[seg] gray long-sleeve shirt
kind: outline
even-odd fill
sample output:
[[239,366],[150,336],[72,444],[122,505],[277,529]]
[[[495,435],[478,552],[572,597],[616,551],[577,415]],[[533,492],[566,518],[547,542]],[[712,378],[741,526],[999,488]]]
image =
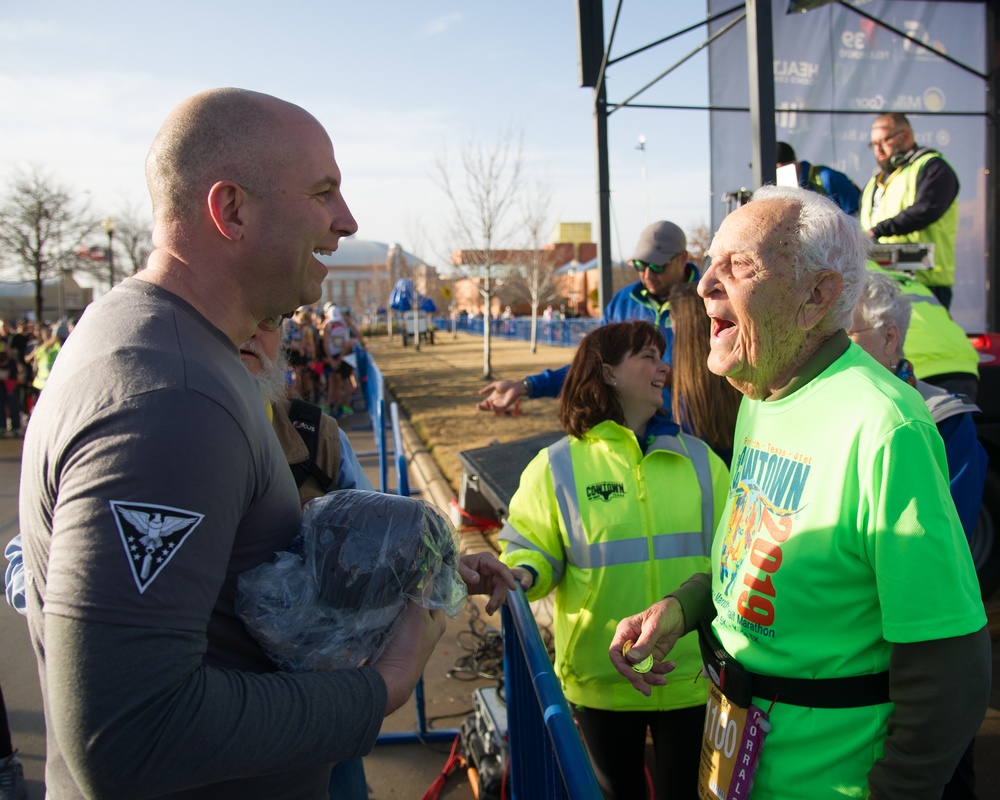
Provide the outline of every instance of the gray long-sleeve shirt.
[[299,497],[257,391],[230,341],[181,299],[142,282],[129,279],[91,308],[67,342],[35,410],[24,447],[20,508],[25,560],[29,626],[39,664],[47,728],[46,786],[50,798],[104,797],[323,798],[331,762],[360,755],[373,746],[386,706],[385,684],[373,668],[312,674],[278,674],[234,613],[236,578],[286,546],[299,526]]

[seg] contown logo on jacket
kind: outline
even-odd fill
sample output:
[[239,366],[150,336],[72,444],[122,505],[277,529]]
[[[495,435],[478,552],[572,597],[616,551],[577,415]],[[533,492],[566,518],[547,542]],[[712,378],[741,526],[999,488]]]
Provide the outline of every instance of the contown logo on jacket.
[[588,500],[593,500],[600,499],[607,502],[614,497],[625,497],[624,484],[619,482],[605,482],[590,485],[586,489]]

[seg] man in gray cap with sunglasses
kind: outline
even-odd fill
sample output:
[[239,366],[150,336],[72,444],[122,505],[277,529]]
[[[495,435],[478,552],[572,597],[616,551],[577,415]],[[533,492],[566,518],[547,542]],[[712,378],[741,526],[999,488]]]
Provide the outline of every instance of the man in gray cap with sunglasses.
[[[700,273],[696,266],[688,261],[686,236],[680,227],[670,221],[656,221],[643,230],[630,263],[639,275],[640,280],[618,291],[604,309],[601,324],[635,320],[646,320],[658,326],[667,341],[663,359],[669,366],[671,362],[673,336],[668,298],[671,289],[677,284],[699,281]],[[502,380],[492,382],[478,393],[487,397],[478,404],[478,409],[486,411],[501,411],[511,407],[519,397],[555,397],[559,394],[569,367],[567,365],[555,370],[546,370],[518,381]],[[663,393],[663,408],[670,410],[670,375],[669,371]]]

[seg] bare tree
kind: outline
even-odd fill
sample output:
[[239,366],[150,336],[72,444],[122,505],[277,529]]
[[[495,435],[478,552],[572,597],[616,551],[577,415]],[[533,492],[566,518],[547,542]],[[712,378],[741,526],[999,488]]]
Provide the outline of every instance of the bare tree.
[[393,337],[393,309],[391,303],[392,294],[398,281],[402,279],[410,279],[410,269],[405,256],[405,252],[401,245],[394,243],[387,248],[385,279],[383,299],[387,313],[387,329],[390,342]]
[[687,232],[687,246],[690,261],[694,263],[701,269],[703,260],[710,246],[713,237],[711,229],[704,223],[700,223]]
[[0,204],[0,251],[5,261],[35,285],[35,313],[38,320],[43,318],[45,280],[60,277],[77,266],[77,251],[97,227],[85,204],[80,206],[67,189],[57,184],[35,166],[27,173],[15,173]]
[[[428,250],[427,231],[423,221],[419,218],[407,217],[405,228],[407,244],[404,250],[410,254],[420,264],[425,264],[424,255]],[[416,280],[413,267],[404,261],[404,268],[407,274],[399,276]]]
[[508,219],[520,189],[523,164],[523,133],[515,137],[513,131],[501,132],[494,144],[485,144],[473,141],[463,149],[460,156],[463,181],[455,181],[447,149],[434,160],[437,183],[449,200],[453,214],[449,232],[451,240],[465,252],[472,263],[454,264],[460,274],[477,282],[480,294],[485,302],[484,325],[484,355],[483,378],[492,380],[490,349],[490,321],[492,301],[498,287],[494,280],[502,284],[503,252],[500,244],[509,238]]
[[551,187],[541,182],[536,182],[534,189],[525,196],[521,208],[521,225],[527,241],[524,257],[518,267],[518,274],[513,281],[514,288],[531,303],[530,352],[537,353],[537,336],[538,308],[557,297],[552,263],[542,248],[548,227],[552,194]]
[[134,274],[145,267],[147,260],[153,249],[152,240],[152,224],[147,214],[142,213],[134,202],[126,202],[116,216],[115,239],[126,256]]
[[[420,298],[422,294],[433,302],[431,295],[431,287],[428,278],[427,266],[424,262],[421,254],[425,252],[425,229],[419,219],[408,218],[406,226],[409,254],[415,258],[416,263],[409,265],[405,256],[403,262],[407,278],[411,280],[414,288],[414,295],[412,308],[410,314],[414,331],[413,343],[415,350],[420,351],[419,321],[420,311]],[[427,324],[431,327],[432,323],[429,319]]]

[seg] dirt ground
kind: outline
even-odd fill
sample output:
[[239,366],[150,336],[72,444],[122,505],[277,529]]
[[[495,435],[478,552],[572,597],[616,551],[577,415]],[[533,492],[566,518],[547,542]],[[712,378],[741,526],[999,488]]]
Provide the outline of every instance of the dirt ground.
[[[553,399],[522,400],[520,416],[494,414],[477,410],[478,391],[489,382],[483,378],[483,338],[468,334],[438,331],[434,344],[421,343],[419,352],[411,344],[404,348],[398,335],[391,342],[385,335],[367,339],[368,350],[382,373],[387,387],[435,459],[454,490],[458,493],[461,475],[457,452],[486,446],[494,441],[505,442],[561,428],[557,416],[557,401]],[[576,350],[572,348],[539,345],[532,355],[529,342],[491,338],[492,375],[497,379],[521,380],[525,375],[568,364]]]

